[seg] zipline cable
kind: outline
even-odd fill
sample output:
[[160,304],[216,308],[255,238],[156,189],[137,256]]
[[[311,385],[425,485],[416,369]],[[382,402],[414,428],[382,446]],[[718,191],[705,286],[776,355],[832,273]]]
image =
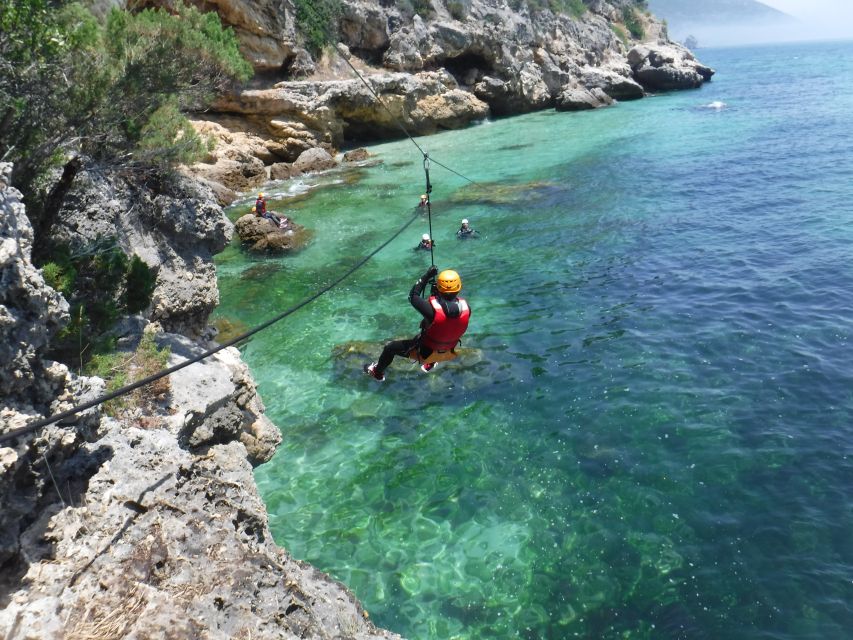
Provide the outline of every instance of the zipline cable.
[[276,323],[309,304],[335,287],[363,266],[373,257],[398,237],[420,216],[416,211],[409,220],[384,242],[343,274],[317,292],[296,305],[246,332],[192,358],[107,394],[81,404],[70,409],[0,435],[0,444],[34,432],[46,426],[73,416],[79,413],[147,385],[206,358],[247,338]]
[[[36,421],[28,425],[0,434],[0,444],[7,442],[36,431],[46,426],[74,416],[79,413],[131,392],[202,360],[251,336],[276,323],[312,302],[329,291],[364,265],[371,258],[402,234],[414,221],[419,216],[416,212],[406,223],[387,240],[333,282],[293,307],[248,331],[199,355],[126,386],[60,413]],[[405,127],[390,110],[371,86],[346,57],[341,56],[378,102],[388,113],[392,119],[420,152],[424,159],[424,166],[426,177],[427,201],[431,262],[434,267],[434,254],[432,242],[432,232],[430,198],[432,187],[429,176],[430,160],[429,156],[414,139]],[[478,183],[440,162],[433,160],[431,161],[472,184]]]
[[[349,60],[346,56],[340,56],[348,65],[359,79],[367,88],[377,101],[385,110],[390,115],[392,119],[419,151],[427,162],[428,154],[423,149],[414,139],[405,127],[397,118],[385,104],[373,88]],[[456,175],[472,184],[479,184],[471,179],[438,161],[433,159],[432,162]]]
[[434,256],[434,246],[431,219],[431,203],[430,203],[432,187],[429,174],[430,162],[429,155],[425,153],[424,156],[424,167],[426,183],[426,194],[427,198],[426,203],[428,214],[428,218],[429,234],[431,265],[435,267]]

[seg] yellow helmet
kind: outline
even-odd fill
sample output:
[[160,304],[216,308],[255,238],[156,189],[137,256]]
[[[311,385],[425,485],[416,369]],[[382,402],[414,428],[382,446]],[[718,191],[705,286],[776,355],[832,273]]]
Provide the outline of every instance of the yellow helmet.
[[265,196],[264,195],[261,191],[261,193],[258,193],[258,198],[261,199]]
[[456,271],[447,269],[438,274],[436,282],[437,291],[444,294],[449,293],[458,293],[462,288],[462,282],[460,276]]

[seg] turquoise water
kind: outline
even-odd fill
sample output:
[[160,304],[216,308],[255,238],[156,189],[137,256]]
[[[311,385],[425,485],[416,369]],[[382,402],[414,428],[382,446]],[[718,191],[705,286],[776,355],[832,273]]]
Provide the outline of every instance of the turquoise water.
[[[284,441],[273,461],[256,470],[277,542],[349,585],[377,623],[411,638],[847,638],[853,626],[853,348],[851,341],[853,274],[853,43],[701,51],[719,75],[701,90],[667,95],[588,113],[541,112],[418,140],[432,156],[478,182],[476,187],[433,165],[436,263],[460,270],[474,317],[465,344],[473,352],[426,375],[398,359],[381,385],[359,373],[364,357],[340,355],[336,348],[349,341],[376,342],[414,334],[419,318],[405,299],[412,282],[428,265],[428,256],[411,250],[427,227],[422,218],[346,283],[284,321],[256,336],[243,348],[272,419],[283,429]],[[372,146],[383,165],[268,187],[284,208],[316,234],[309,248],[292,257],[256,259],[233,247],[220,256],[221,318],[252,326],[326,285],[389,236],[410,216],[425,183],[419,155],[409,141]],[[452,235],[464,216],[483,234],[479,241],[457,242]]]

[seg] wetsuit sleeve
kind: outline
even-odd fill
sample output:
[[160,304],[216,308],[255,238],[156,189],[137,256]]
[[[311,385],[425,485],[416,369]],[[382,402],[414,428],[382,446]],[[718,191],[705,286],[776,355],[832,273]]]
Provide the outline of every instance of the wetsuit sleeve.
[[435,313],[429,301],[422,297],[427,283],[432,274],[430,269],[418,280],[416,281],[409,294],[409,300],[413,307],[429,322],[433,321]]

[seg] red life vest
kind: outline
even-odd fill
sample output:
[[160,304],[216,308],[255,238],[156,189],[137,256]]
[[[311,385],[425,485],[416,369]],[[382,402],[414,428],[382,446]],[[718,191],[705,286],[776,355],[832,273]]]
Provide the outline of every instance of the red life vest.
[[470,315],[470,310],[465,300],[460,298],[456,300],[460,307],[460,316],[453,318],[448,317],[441,306],[437,297],[431,296],[428,300],[432,306],[435,314],[432,322],[423,332],[421,336],[421,343],[426,347],[435,351],[446,351],[454,348],[467,329]]

